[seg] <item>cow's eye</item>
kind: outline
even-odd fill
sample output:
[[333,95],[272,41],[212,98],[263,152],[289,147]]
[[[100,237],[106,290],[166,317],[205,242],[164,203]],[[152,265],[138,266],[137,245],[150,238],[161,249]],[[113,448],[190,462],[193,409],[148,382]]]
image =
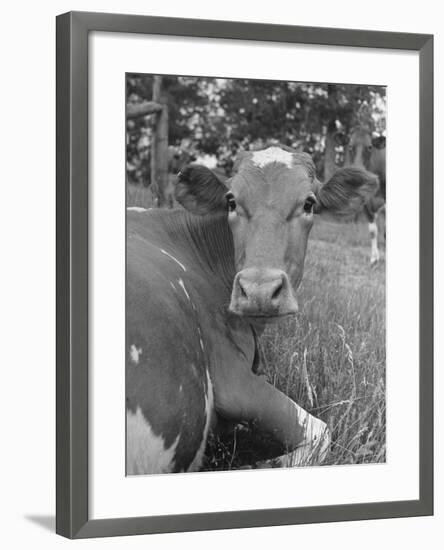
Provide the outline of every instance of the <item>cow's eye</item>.
[[236,201],[234,197],[233,193],[229,192],[226,195],[226,199],[228,207],[229,212],[234,212],[236,209]]
[[316,199],[313,197],[311,196],[306,199],[306,200],[303,208],[305,213],[310,214],[314,213],[313,212],[314,206],[316,202]]

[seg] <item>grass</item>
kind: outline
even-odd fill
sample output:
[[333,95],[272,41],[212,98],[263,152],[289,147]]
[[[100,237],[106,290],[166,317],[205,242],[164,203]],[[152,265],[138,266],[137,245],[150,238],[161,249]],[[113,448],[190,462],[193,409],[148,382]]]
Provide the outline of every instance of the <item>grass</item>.
[[126,187],[126,203],[128,207],[135,206],[146,208],[150,208],[154,207],[154,200],[153,195],[150,188],[139,185],[128,183]]
[[[303,281],[298,292],[300,311],[297,317],[268,328],[260,340],[263,373],[271,383],[308,411],[325,421],[331,430],[332,444],[326,464],[346,464],[384,462],[386,457],[385,343],[385,258],[383,242],[379,242],[383,258],[376,268],[369,268],[370,240],[366,224],[362,221],[341,224],[317,220],[310,237]],[[276,455],[276,450],[269,438],[254,434],[250,426],[238,425],[211,437],[207,448],[205,470],[225,470],[247,467],[262,459]],[[152,198],[148,189],[129,185],[127,192],[127,205],[152,207]]]

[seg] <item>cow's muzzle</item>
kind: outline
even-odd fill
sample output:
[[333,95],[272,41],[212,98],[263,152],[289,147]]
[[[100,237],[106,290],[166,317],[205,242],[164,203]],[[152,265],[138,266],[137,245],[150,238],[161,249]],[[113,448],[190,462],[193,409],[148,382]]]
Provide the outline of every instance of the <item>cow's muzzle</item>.
[[238,315],[250,317],[278,317],[291,314],[296,313],[298,309],[287,274],[283,271],[278,269],[248,268],[237,273],[234,280],[229,310]]

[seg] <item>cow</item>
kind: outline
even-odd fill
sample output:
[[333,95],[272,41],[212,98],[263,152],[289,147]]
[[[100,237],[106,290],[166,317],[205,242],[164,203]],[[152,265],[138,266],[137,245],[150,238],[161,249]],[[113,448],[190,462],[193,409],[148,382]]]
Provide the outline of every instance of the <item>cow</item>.
[[250,423],[260,434],[269,435],[277,447],[274,465],[297,466],[322,463],[328,452],[331,437],[326,425],[253,371],[257,356],[256,337],[267,324],[295,314],[298,309],[295,293],[302,277],[308,237],[316,216],[326,212],[340,217],[359,210],[378,185],[376,176],[357,167],[341,168],[323,187],[317,179],[311,156],[277,146],[258,151],[244,153],[232,178],[224,184],[205,166],[191,164],[182,169],[176,189],[176,197],[183,209],[127,212],[126,359],[127,475],[195,471],[202,467],[208,435],[220,419],[234,423]]
[[183,148],[177,146],[169,145],[167,150],[168,166],[167,182],[164,191],[165,203],[168,208],[173,208],[175,205],[174,195],[177,182],[177,175],[182,167],[195,159],[194,155]]
[[379,187],[377,193],[366,202],[364,206],[363,211],[368,221],[369,232],[371,239],[371,254],[370,261],[371,265],[375,265],[380,259],[380,255],[378,247],[378,232],[377,219],[378,213],[385,204],[386,198],[386,160],[385,137],[381,136],[373,139],[370,131],[364,127],[357,127],[351,133],[349,139],[343,139],[342,143],[346,145],[344,161],[344,166],[354,166],[363,168],[377,175],[379,179]]

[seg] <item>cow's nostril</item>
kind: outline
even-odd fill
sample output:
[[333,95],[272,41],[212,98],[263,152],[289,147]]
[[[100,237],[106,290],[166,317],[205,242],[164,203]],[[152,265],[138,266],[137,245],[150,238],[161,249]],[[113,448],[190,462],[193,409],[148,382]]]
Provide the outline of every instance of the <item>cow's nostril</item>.
[[283,283],[281,281],[274,290],[272,294],[271,299],[273,300],[278,298],[281,292],[283,287]]
[[247,294],[240,280],[238,280],[238,286],[241,292],[241,296],[246,299],[248,298]]

